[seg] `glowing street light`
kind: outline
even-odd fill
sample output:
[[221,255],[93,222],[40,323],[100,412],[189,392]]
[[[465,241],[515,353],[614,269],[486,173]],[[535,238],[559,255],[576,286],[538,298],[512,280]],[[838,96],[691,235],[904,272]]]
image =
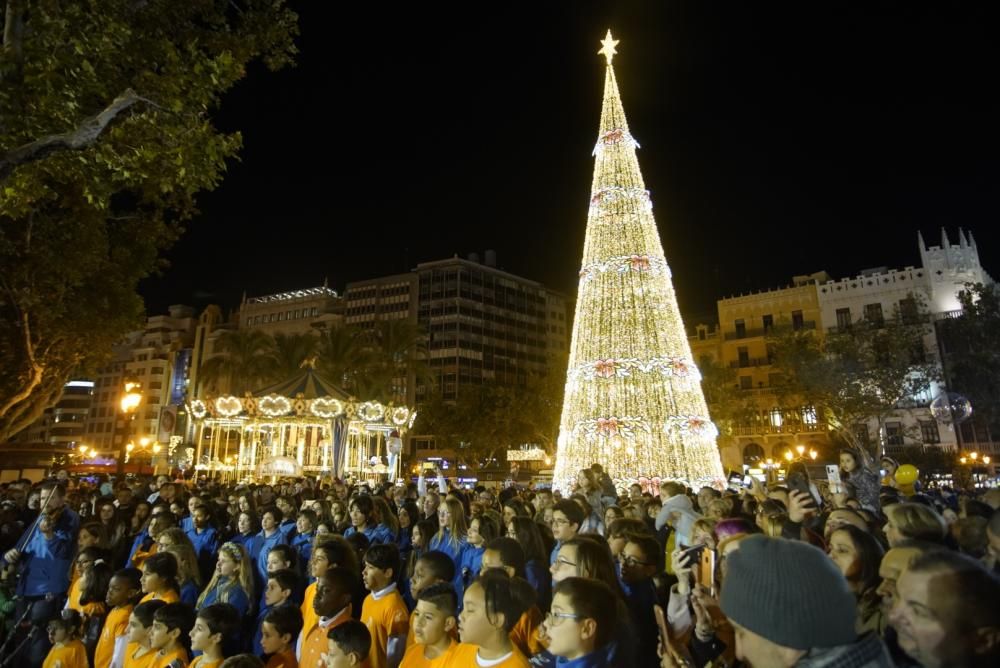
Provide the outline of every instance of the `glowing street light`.
[[126,451],[130,452],[131,424],[142,399],[141,384],[135,381],[128,380],[123,385],[123,392],[120,399],[120,407],[123,414],[123,424],[122,443],[117,454],[117,463],[116,470],[120,480],[123,476],[126,457]]

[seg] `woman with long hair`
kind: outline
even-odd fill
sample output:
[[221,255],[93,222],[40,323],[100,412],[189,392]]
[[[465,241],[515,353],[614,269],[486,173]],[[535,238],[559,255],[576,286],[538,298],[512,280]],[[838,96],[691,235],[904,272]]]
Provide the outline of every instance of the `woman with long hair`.
[[250,544],[260,531],[260,524],[256,514],[253,510],[239,512],[236,522],[236,532],[229,541],[243,546],[249,551]]
[[828,555],[844,576],[856,598],[858,615],[856,628],[859,634],[875,631],[882,635],[888,622],[881,605],[881,598],[876,591],[880,583],[879,568],[884,553],[882,547],[872,535],[852,525],[844,525],[831,532],[828,541]]
[[601,485],[595,473],[590,468],[580,469],[577,477],[578,487],[575,493],[583,495],[591,508],[591,512],[598,513],[603,524],[603,511],[604,511]]
[[372,499],[375,511],[375,518],[377,522],[377,530],[390,535],[391,539],[383,542],[396,542],[399,531],[399,522],[395,513],[386,499],[382,496],[374,496]]
[[463,590],[463,586],[461,570],[463,554],[467,546],[467,527],[463,507],[460,501],[450,496],[445,498],[443,502],[438,509],[438,530],[429,543],[429,549],[441,551],[448,555],[452,560],[455,566],[455,577],[452,584],[457,592]]
[[178,563],[178,576],[179,588],[181,602],[195,607],[202,589],[202,581],[196,553],[190,540],[183,530],[175,527],[165,531],[158,537],[159,551],[171,554],[175,557]]
[[95,520],[104,526],[108,540],[108,548],[110,552],[112,565],[117,566],[124,563],[128,547],[127,543],[128,529],[127,523],[120,515],[113,499],[105,496],[96,502],[95,515]]
[[253,565],[244,547],[228,541],[220,547],[215,571],[212,578],[198,599],[196,608],[200,609],[214,603],[227,603],[237,609],[242,619],[249,611],[253,593]]
[[515,516],[508,525],[508,535],[516,540],[524,550],[525,556],[525,578],[536,592],[538,599],[538,604],[541,609],[547,609],[551,596],[552,583],[548,565],[548,555],[545,551],[544,544],[536,523],[528,517]]
[[[399,525],[396,542],[400,552],[401,565],[407,563],[412,547],[412,533],[414,526],[419,518],[419,512],[415,503],[411,500],[405,500],[398,510],[398,523]],[[402,569],[399,577],[403,577]]]

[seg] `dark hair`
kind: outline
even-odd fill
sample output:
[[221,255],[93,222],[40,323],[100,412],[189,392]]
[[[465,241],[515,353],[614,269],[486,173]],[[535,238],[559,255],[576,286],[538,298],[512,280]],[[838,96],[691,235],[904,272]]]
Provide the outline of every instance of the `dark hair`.
[[363,660],[368,657],[371,647],[371,635],[367,627],[364,623],[354,620],[349,620],[330,629],[327,634],[328,639],[333,641],[345,655],[355,654]]
[[356,531],[350,535],[345,537],[345,539],[351,547],[355,550],[357,554],[362,554],[370,547],[370,541],[366,535],[360,531]]
[[353,506],[363,513],[366,519],[366,523],[374,524],[374,503],[372,498],[367,495],[359,495],[350,500],[348,507],[348,511]]
[[398,546],[394,543],[384,543],[371,546],[365,553],[364,559],[366,563],[383,570],[392,570],[394,576],[399,574],[400,570],[400,558]]
[[516,516],[531,517],[531,516],[525,504],[517,497],[510,497],[503,502],[503,507],[509,507],[514,511]]
[[605,582],[582,577],[568,577],[556,584],[552,594],[562,594],[568,598],[572,613],[586,619],[592,619],[596,622],[595,647],[600,648],[612,640],[617,622],[618,598],[613,590]]
[[603,474],[604,470],[602,465],[598,463],[595,463],[591,465],[591,469],[594,473],[599,474]]
[[418,528],[425,543],[425,545],[429,545],[430,541],[437,532],[437,528],[434,521],[427,519],[417,521],[414,525],[414,527]]
[[639,534],[632,534],[627,536],[627,541],[636,545],[642,552],[646,561],[655,567],[657,573],[663,571],[663,566],[664,552],[657,540],[649,535]]
[[[313,553],[320,550],[324,552],[330,562],[348,570],[357,576],[360,576],[360,569],[358,557],[355,547],[348,539],[338,535],[326,535],[313,547]],[[357,533],[353,535],[364,535]]]
[[166,552],[158,552],[145,559],[143,563],[143,569],[148,571],[166,580],[172,589],[179,591],[177,579],[178,571],[178,563],[176,558],[173,554]]
[[546,553],[540,532],[536,523],[531,518],[520,516],[516,516],[511,521],[515,533],[514,537],[521,546],[524,552],[526,561],[532,561],[545,562],[546,558]]
[[284,517],[282,512],[275,506],[270,505],[259,510],[259,518],[262,520],[265,515],[271,514],[275,521],[275,522],[280,524]]
[[309,508],[305,508],[307,509],[300,510],[297,515],[297,518],[304,518],[308,520],[314,528],[318,524],[319,520],[318,516],[315,511]]
[[304,625],[303,616],[300,608],[294,605],[280,605],[269,610],[262,621],[271,624],[275,629],[279,637],[289,634],[291,637],[291,642],[293,645],[302,630]]
[[553,508],[553,512],[558,511],[564,514],[571,524],[576,524],[578,528],[583,522],[585,518],[584,512],[576,502],[566,499],[554,504]]
[[[124,568],[113,573],[112,578],[119,578],[126,581],[130,587],[138,592],[137,597],[141,598],[141,570],[134,568]],[[133,601],[133,606],[136,602],[138,601]]]
[[877,588],[881,581],[879,574],[879,568],[884,552],[883,548],[871,534],[853,525],[846,524],[838,527],[831,533],[842,532],[847,534],[853,545],[857,556],[857,561],[859,568],[856,574],[852,575],[848,579],[860,584],[859,591],[864,592]]
[[281,590],[287,590],[291,591],[293,596],[295,595],[301,585],[301,578],[296,570],[289,569],[282,569],[267,574],[267,579],[274,579]]
[[617,568],[608,543],[599,536],[592,534],[580,534],[562,544],[576,547],[577,572],[579,576],[604,582],[620,597],[625,597],[619,581]]
[[288,563],[290,568],[295,568],[298,561],[298,553],[296,549],[289,545],[285,544],[279,544],[272,547],[267,554],[277,553],[281,556],[282,560]]
[[515,539],[508,537],[500,537],[491,541],[487,544],[485,549],[496,551],[503,566],[508,567],[513,569],[516,576],[521,576],[525,573],[526,555],[521,545]]
[[488,543],[499,536],[499,527],[496,521],[485,513],[471,520],[479,522],[479,533],[484,537],[484,543]]
[[190,632],[193,627],[195,619],[195,613],[192,607],[184,603],[169,603],[157,610],[153,616],[153,621],[164,624],[169,632],[179,628],[178,642],[183,645],[185,649],[190,650]]
[[104,559],[110,561],[110,557],[97,557],[88,574],[86,582],[82,588],[80,598],[80,604],[83,605],[91,603],[104,603],[108,589],[112,576],[112,571],[111,567]]
[[49,621],[49,625],[55,625],[60,627],[67,632],[71,638],[79,638],[83,630],[83,616],[77,610],[70,608],[63,608],[58,614]]
[[406,511],[409,517],[410,527],[412,527],[420,521],[420,512],[413,500],[407,499],[399,508],[397,512],[397,517],[399,512]]
[[210,635],[221,634],[220,644],[224,644],[227,640],[231,639],[239,628],[241,621],[239,612],[235,607],[227,603],[216,603],[203,607],[197,611],[197,618],[203,620],[208,627]]
[[248,510],[244,511],[241,510],[237,512],[236,521],[234,528],[238,527],[238,520],[241,515],[247,515],[251,526],[250,531],[251,534],[255,534],[260,531],[260,521],[252,505]]
[[484,591],[485,609],[488,620],[492,623],[501,613],[504,617],[503,630],[509,634],[526,610],[535,604],[536,593],[527,581],[519,577],[509,577],[506,572],[499,569],[489,569],[482,572],[474,583],[482,587]]
[[418,595],[417,601],[426,601],[445,613],[448,616],[456,616],[458,608],[458,598],[454,588],[449,582],[442,582],[430,586],[422,590]]
[[133,609],[132,613],[143,626],[147,629],[153,623],[155,613],[167,604],[161,600],[156,599],[140,603]]
[[648,524],[644,521],[632,518],[615,519],[607,528],[606,533],[606,538],[620,537],[629,534],[651,534],[650,529]]
[[1000,598],[1000,578],[991,573],[978,561],[968,556],[947,549],[934,549],[919,555],[910,563],[907,572],[932,573],[936,572],[946,574],[950,579],[947,586],[953,592],[954,600],[961,602],[949,611],[954,624],[961,630],[968,632],[977,629],[1000,626],[1000,607],[996,603]]
[[442,551],[432,550],[419,555],[418,562],[422,562],[428,569],[432,577],[443,582],[451,582],[455,576],[455,564],[451,557]]
[[357,580],[357,575],[344,568],[335,567],[330,569],[319,579],[325,579],[329,581],[336,587],[346,594],[352,596],[358,585]]

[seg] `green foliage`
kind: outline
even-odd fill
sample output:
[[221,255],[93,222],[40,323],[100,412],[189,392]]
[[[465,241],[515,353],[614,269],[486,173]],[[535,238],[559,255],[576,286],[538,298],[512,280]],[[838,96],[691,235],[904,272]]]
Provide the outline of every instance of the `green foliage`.
[[907,405],[940,378],[939,367],[924,348],[924,338],[930,331],[929,319],[920,304],[914,300],[916,312],[902,313],[897,308],[890,318],[878,321],[862,320],[845,329],[830,332],[822,340],[808,330],[797,330],[784,326],[775,329],[767,341],[776,366],[781,370],[782,382],[774,389],[779,402],[783,406],[813,405],[836,433],[837,438],[863,451],[867,444],[860,441],[855,431],[856,425],[875,418],[880,425],[891,412]]
[[215,341],[214,354],[201,365],[200,374],[203,387],[211,391],[227,390],[230,394],[241,395],[248,391],[253,391],[269,383],[287,379],[288,376],[279,379],[275,339],[259,329],[241,329],[222,332]]
[[562,356],[549,361],[549,373],[529,375],[524,386],[505,386],[493,384],[463,387],[456,401],[444,400],[438,392],[421,405],[416,428],[421,433],[434,434],[436,447],[456,450],[460,460],[469,465],[482,467],[508,449],[527,443],[537,444],[550,452],[554,452],[561,414],[565,381],[566,358]]
[[273,70],[292,63],[297,17],[281,0],[86,0],[74,2],[6,0],[0,64],[0,363],[6,372],[0,380],[0,440],[29,423],[57,398],[70,373],[88,371],[104,362],[113,344],[142,322],[143,305],[135,290],[138,281],[161,266],[161,254],[182,232],[181,224],[197,212],[195,194],[219,186],[228,160],[236,157],[241,141],[240,133],[224,134],[213,127],[210,117],[225,93],[244,76],[249,65],[260,60]]
[[1000,351],[1000,289],[995,285],[969,284],[959,295],[963,313],[960,317],[940,321],[940,331],[946,353],[945,358],[951,389],[969,399],[973,407],[975,419],[987,425],[992,433],[1000,429]]

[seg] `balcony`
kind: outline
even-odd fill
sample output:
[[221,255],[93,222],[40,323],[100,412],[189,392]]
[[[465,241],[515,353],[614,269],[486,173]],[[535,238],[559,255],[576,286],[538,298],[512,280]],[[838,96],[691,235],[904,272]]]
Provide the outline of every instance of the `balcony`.
[[801,423],[788,423],[777,426],[768,423],[764,423],[753,425],[737,425],[732,428],[732,432],[734,436],[747,436],[776,435],[780,434],[793,435],[816,433],[826,433],[829,429],[827,423],[823,422],[811,423],[813,424]]
[[767,358],[750,358],[743,360],[734,360],[729,362],[729,368],[747,368],[764,366],[768,366],[772,364],[771,360]]
[[774,327],[746,329],[741,332],[736,331],[726,332],[722,335],[725,341],[739,340],[766,336],[775,329],[789,327],[800,330],[811,330],[816,329],[816,321],[803,321],[799,327],[787,324],[782,325],[778,325]]

